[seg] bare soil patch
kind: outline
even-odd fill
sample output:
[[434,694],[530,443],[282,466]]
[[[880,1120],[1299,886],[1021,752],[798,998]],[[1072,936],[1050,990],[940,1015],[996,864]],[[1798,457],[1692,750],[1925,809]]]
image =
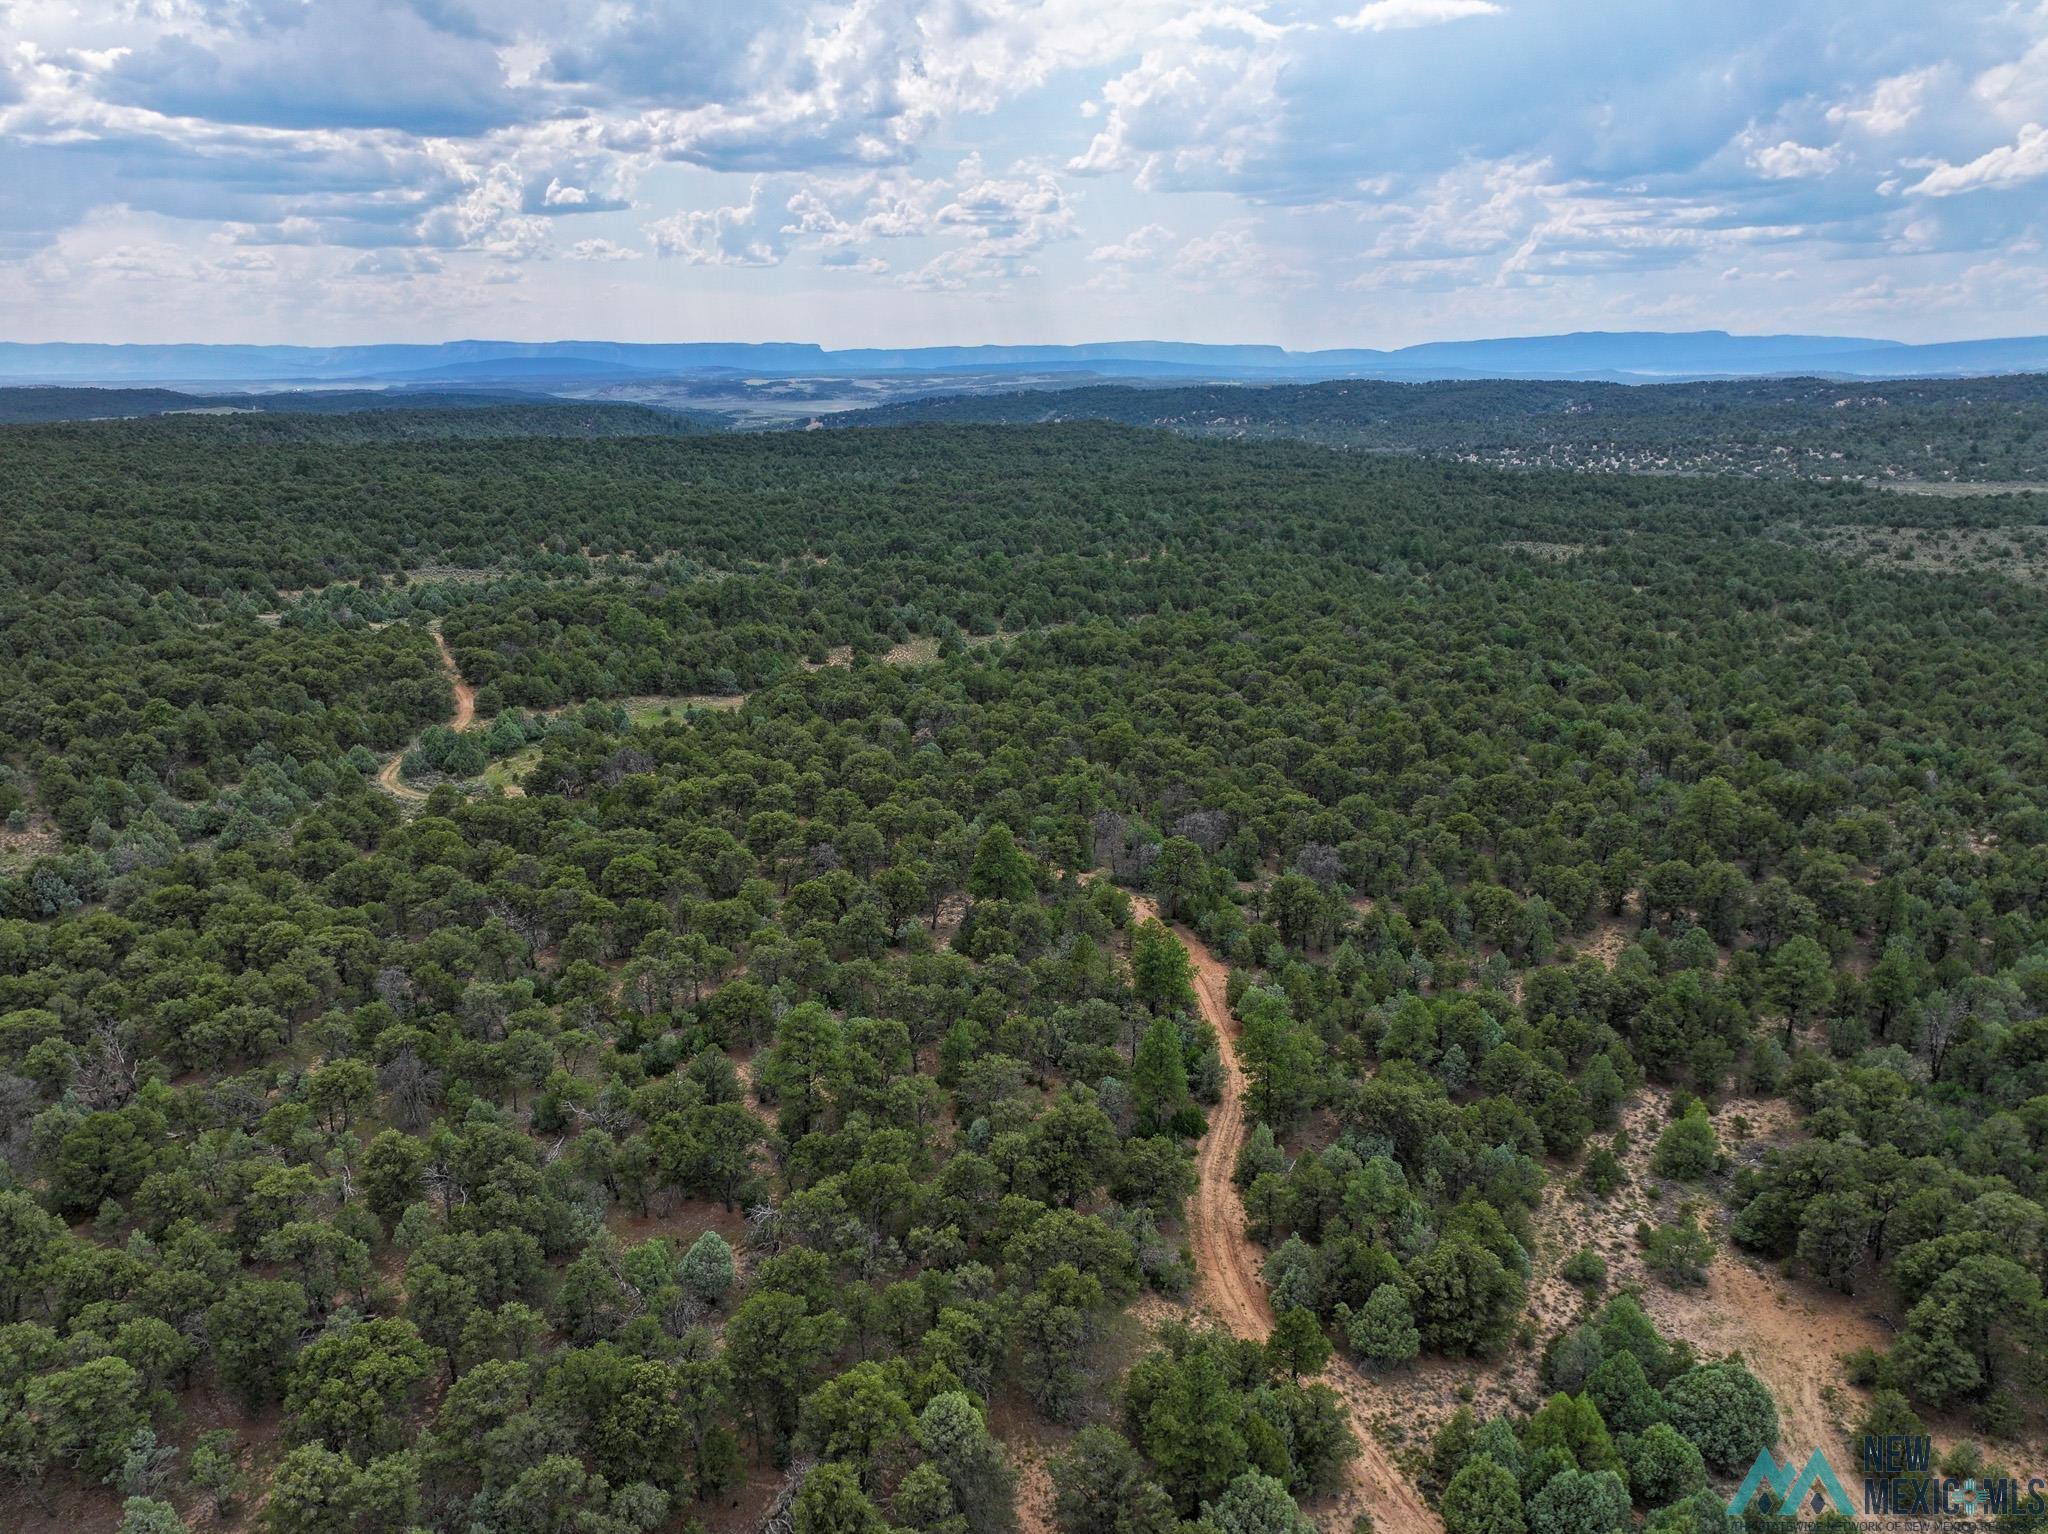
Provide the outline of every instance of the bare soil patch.
[[1585,939],[1576,943],[1580,952],[1597,960],[1604,968],[1612,969],[1622,953],[1633,940],[1640,929],[1640,923],[1632,918],[1622,917],[1601,921]]
[[53,856],[61,850],[62,837],[55,823],[41,814],[31,814],[22,828],[16,829],[0,825],[0,865],[30,862],[39,857]]
[[1537,558],[1557,562],[1563,562],[1580,555],[1599,551],[1598,546],[1589,544],[1516,540],[1502,543],[1501,547],[1507,551],[1525,553]]
[[[1735,1354],[1770,1388],[1779,1408],[1782,1446],[1796,1453],[1838,1447],[1868,1404],[1868,1392],[1849,1383],[1841,1358],[1859,1347],[1887,1351],[1896,1339],[1870,1297],[1851,1296],[1787,1278],[1726,1245],[1725,1214],[1711,1189],[1664,1183],[1649,1172],[1650,1155],[1667,1117],[1669,1091],[1652,1087],[1640,1093],[1623,1112],[1630,1142],[1622,1160],[1628,1181],[1602,1204],[1587,1203],[1563,1177],[1553,1177],[1537,1216],[1539,1241],[1529,1310],[1542,1336],[1573,1324],[1588,1306],[1587,1298],[1557,1274],[1563,1259],[1583,1246],[1597,1251],[1609,1265],[1608,1291],[1633,1287],[1661,1332],[1691,1344],[1702,1357]],[[1706,1224],[1722,1247],[1703,1287],[1673,1287],[1645,1270],[1633,1233],[1639,1220],[1668,1221],[1689,1198],[1711,1206]],[[1741,1161],[1797,1137],[1794,1110],[1779,1099],[1729,1099],[1712,1111],[1723,1147]],[[1507,1369],[1513,1390],[1531,1400],[1540,1394],[1532,1359]]]

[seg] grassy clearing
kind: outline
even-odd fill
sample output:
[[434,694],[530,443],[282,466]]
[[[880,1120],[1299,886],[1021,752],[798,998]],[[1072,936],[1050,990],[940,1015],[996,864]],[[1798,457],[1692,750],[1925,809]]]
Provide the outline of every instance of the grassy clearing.
[[2029,583],[2048,582],[2048,528],[2036,524],[1990,528],[1849,527],[1817,529],[1821,547],[1831,554],[1903,570],[1940,574],[1993,573]]
[[530,774],[541,758],[541,746],[531,745],[489,764],[483,775],[483,781],[487,787],[500,788],[516,787]]
[[736,710],[745,703],[751,694],[705,695],[636,697],[624,701],[631,724],[635,727],[644,727],[687,717],[690,713],[707,711],[724,712]]

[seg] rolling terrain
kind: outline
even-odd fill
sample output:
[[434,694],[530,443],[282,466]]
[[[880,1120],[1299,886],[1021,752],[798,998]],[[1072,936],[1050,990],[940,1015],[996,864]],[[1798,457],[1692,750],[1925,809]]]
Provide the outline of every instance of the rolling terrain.
[[1758,1450],[1838,1449],[1860,1430],[1930,1434],[1946,1462],[1982,1476],[2039,1454],[2048,1012],[2048,807],[2038,726],[2048,634],[2031,496],[1915,496],[1801,477],[1543,472],[1101,422],[629,436],[385,432],[391,412],[21,424],[0,461],[0,816],[0,1502],[12,1527],[116,1527],[131,1497],[198,1529],[744,1534],[780,1517],[801,1534],[1134,1534],[1476,1527],[1675,1530],[1720,1506]]

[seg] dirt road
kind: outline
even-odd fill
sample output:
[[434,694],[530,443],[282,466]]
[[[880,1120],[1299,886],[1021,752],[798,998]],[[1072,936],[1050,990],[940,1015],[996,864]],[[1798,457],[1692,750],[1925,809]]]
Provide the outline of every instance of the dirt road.
[[[460,732],[470,728],[475,718],[475,691],[460,674],[450,647],[440,629],[436,626],[432,632],[444,673],[453,689],[455,704],[448,728]],[[409,802],[422,802],[428,797],[425,792],[403,782],[401,772],[405,751],[401,750],[390,757],[376,775],[376,781],[379,786],[398,799]]]
[[475,720],[475,690],[464,680],[457,667],[452,651],[443,633],[436,627],[433,634],[444,672],[451,684],[455,699],[455,711],[449,722],[449,728],[458,732],[467,730]]
[[[1232,1177],[1246,1134],[1235,1024],[1226,1002],[1228,969],[1191,930],[1172,928],[1193,961],[1197,1004],[1217,1035],[1223,1080],[1222,1101],[1210,1112],[1208,1128],[1197,1154],[1198,1187],[1189,1212],[1189,1240],[1197,1266],[1196,1303],[1238,1337],[1264,1341],[1274,1321],[1263,1281],[1259,1251],[1246,1235],[1243,1206]],[[1439,1534],[1443,1525],[1371,1430],[1373,1419],[1399,1411],[1400,1403],[1386,1390],[1339,1357],[1322,1377],[1349,1405],[1360,1450],[1332,1527],[1343,1534],[1359,1511],[1370,1512],[1381,1534]],[[1132,903],[1141,919],[1160,919],[1156,902],[1134,894]]]

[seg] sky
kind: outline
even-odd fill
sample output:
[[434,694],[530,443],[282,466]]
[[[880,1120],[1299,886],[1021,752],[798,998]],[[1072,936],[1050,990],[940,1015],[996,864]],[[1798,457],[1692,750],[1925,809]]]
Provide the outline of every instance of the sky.
[[807,340],[834,346],[1163,339],[1351,347],[1585,329],[1783,331],[1934,340],[2048,330],[2048,0],[1282,0],[1228,4],[1108,0],[0,0],[0,340],[352,342],[458,339]]

